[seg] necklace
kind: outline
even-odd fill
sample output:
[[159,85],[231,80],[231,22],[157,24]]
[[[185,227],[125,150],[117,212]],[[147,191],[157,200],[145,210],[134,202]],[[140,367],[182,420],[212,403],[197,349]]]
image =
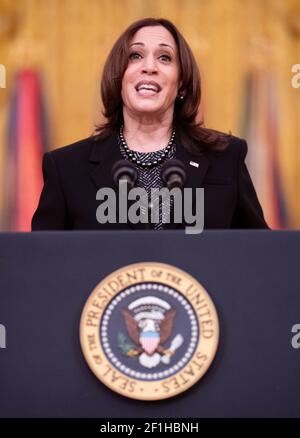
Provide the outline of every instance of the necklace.
[[120,128],[120,132],[119,134],[122,145],[127,158],[135,164],[141,167],[142,168],[150,168],[159,164],[166,160],[171,149],[174,144],[175,134],[175,128],[173,129],[171,137],[167,145],[162,151],[161,155],[157,158],[150,162],[143,162],[138,159],[135,155],[134,151],[130,150],[125,140],[123,132],[124,130],[123,124]]

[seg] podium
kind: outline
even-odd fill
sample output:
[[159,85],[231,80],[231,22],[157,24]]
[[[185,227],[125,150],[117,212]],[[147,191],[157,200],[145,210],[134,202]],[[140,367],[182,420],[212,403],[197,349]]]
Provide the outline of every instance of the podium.
[[[6,348],[0,348],[0,417],[94,417],[103,418],[126,417],[195,417],[298,417],[300,402],[300,350],[292,346],[292,327],[300,321],[300,232],[242,231],[206,231],[199,235],[187,235],[182,231],[66,232],[4,233],[0,234],[0,323],[6,328]],[[81,313],[87,299],[94,288],[108,274],[128,264],[150,261],[170,264],[185,271],[199,281],[210,295],[218,312],[220,327],[220,341],[215,358],[207,372],[192,388],[173,398],[151,402],[130,399],[113,392],[99,381],[90,370],[82,354],[79,338],[79,328]]]

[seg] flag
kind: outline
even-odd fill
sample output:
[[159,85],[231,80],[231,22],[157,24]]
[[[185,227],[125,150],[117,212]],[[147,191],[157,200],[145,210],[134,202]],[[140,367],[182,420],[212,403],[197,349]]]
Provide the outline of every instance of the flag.
[[45,114],[39,73],[35,70],[27,69],[19,72],[16,76],[12,94],[12,98],[8,123],[7,172],[7,228],[13,231],[30,231],[31,227],[31,219],[37,206],[43,183],[41,166],[43,154],[46,148]]
[[283,229],[288,227],[288,216],[287,205],[282,180],[281,170],[279,160],[279,119],[276,86],[275,80],[271,72],[259,68],[255,68],[246,76],[244,107],[242,113],[243,118],[242,125],[243,136],[246,138],[248,145],[248,155],[246,161],[264,212],[265,218],[269,226],[273,229]]

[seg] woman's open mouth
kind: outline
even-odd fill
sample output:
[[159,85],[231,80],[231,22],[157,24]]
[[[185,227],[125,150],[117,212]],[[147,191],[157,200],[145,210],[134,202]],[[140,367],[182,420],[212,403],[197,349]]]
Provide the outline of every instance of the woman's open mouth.
[[161,91],[161,89],[160,85],[153,81],[149,82],[148,81],[146,82],[142,81],[138,83],[135,88],[137,92],[140,96],[148,97],[155,96]]

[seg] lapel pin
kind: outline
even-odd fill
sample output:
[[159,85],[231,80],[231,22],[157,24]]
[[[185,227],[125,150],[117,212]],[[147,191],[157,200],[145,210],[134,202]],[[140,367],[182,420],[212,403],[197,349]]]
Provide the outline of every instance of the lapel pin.
[[198,168],[199,167],[199,163],[192,161],[190,161],[189,165],[190,163],[190,165],[195,167]]

